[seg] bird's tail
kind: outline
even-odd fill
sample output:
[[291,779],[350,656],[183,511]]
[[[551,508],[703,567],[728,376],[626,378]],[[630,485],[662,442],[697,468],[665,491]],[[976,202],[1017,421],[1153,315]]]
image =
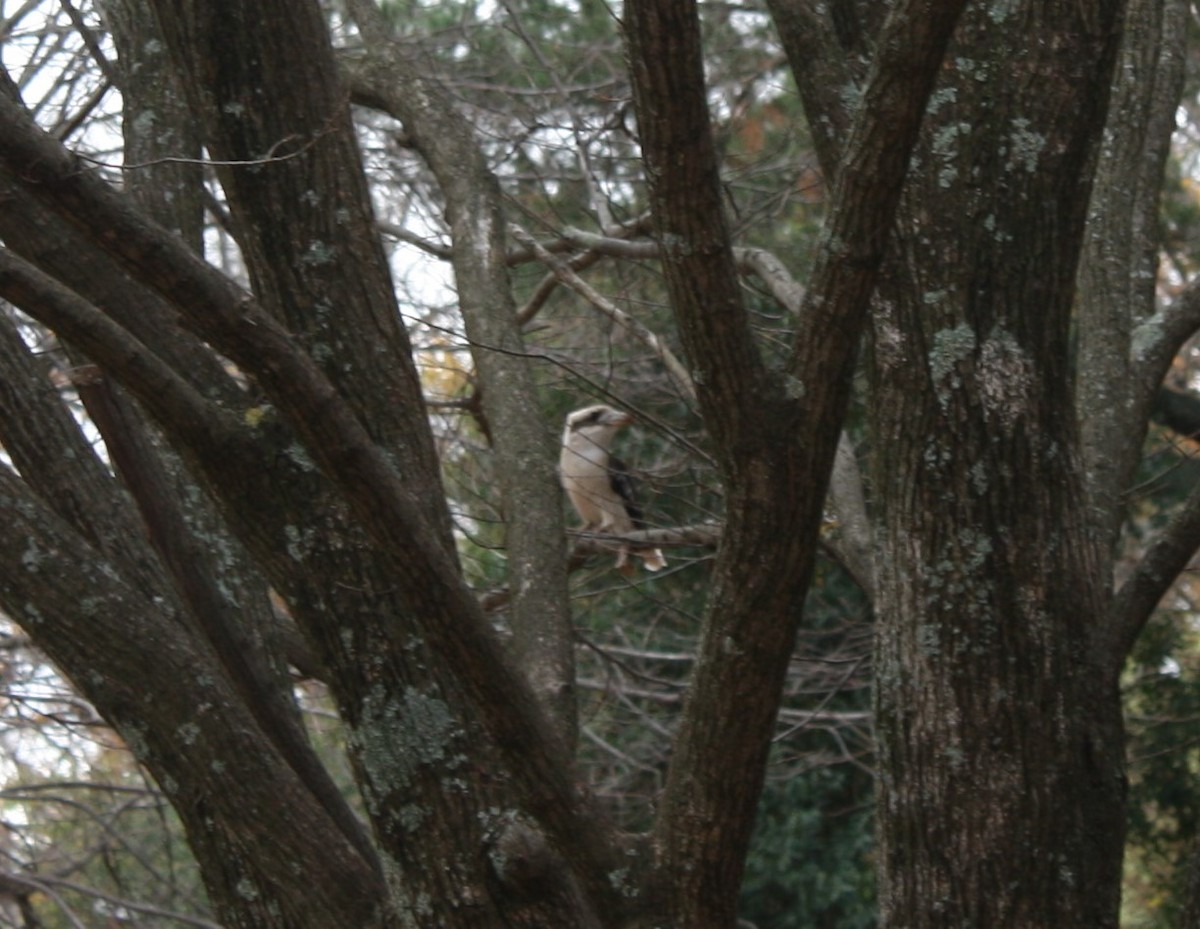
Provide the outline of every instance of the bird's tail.
[[647,570],[652,572],[660,570],[666,567],[667,563],[660,549],[654,548],[652,549],[635,549],[635,553],[643,559],[644,565]]
[[660,549],[654,548],[634,548],[627,545],[622,545],[618,550],[618,555],[615,567],[626,577],[632,576],[635,571],[635,565],[628,559],[631,553],[638,555],[643,560],[646,570],[653,572],[663,569],[667,563]]

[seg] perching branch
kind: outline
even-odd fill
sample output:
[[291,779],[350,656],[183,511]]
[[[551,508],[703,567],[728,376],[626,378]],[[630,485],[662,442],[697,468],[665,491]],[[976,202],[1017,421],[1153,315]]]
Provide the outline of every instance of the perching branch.
[[706,522],[675,527],[644,529],[618,535],[580,530],[569,531],[569,535],[575,539],[576,551],[591,554],[610,552],[613,544],[625,543],[638,546],[671,547],[697,547],[715,549],[720,542],[722,527],[719,523]]

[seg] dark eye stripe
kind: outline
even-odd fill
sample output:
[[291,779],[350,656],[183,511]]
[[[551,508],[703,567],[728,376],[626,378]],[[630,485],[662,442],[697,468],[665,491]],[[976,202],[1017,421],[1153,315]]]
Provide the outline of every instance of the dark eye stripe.
[[586,416],[571,423],[569,428],[573,431],[577,430],[585,426],[603,421],[605,413],[604,409],[600,409],[589,412]]

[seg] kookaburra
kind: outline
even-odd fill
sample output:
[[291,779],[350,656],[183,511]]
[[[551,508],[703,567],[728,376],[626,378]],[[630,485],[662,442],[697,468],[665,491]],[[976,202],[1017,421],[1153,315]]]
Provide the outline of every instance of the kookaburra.
[[[618,431],[633,420],[630,415],[604,405],[595,405],[572,412],[566,419],[560,462],[561,481],[573,506],[584,523],[584,529],[615,535],[623,535],[645,528],[641,511],[634,499],[632,482],[624,464],[610,453],[611,445]],[[629,571],[627,558],[631,551],[642,558],[648,570],[656,571],[666,566],[661,550],[652,546],[640,547],[627,543],[619,543],[616,567]]]

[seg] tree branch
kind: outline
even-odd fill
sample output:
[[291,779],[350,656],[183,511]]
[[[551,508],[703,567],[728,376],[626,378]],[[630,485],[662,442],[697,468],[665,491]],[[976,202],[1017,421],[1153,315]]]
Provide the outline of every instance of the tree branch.
[[1134,327],[1131,343],[1132,362],[1130,376],[1145,390],[1153,391],[1160,385],[1172,359],[1187,340],[1200,329],[1200,274],[1191,280],[1179,294],[1144,321]]
[[518,227],[512,226],[512,237],[528,248],[564,283],[585,299],[608,318],[622,327],[653,352],[663,364],[677,387],[685,397],[695,400],[695,388],[690,375],[685,367],[661,338],[648,327],[622,310],[594,289],[564,262],[552,255],[526,232]]
[[234,418],[208,401],[152,351],[89,303],[6,248],[0,248],[0,295],[24,310],[97,361],[121,372],[122,380],[143,399],[161,421],[169,422],[196,444],[223,444],[236,429]]
[[779,697],[815,558],[824,498],[848,399],[859,338],[925,106],[962,4],[913,0],[892,5],[837,179],[828,227],[799,317],[791,360],[783,377],[767,371],[755,346],[741,298],[725,219],[707,108],[696,5],[678,0],[628,0],[624,15],[634,93],[666,279],[697,388],[700,409],[714,441],[726,489],[726,523],[699,653],[654,834],[664,884],[672,889],[665,919],[693,925],[724,925],[734,921],[736,893]]
[[[310,745],[292,695],[287,667],[270,651],[271,607],[266,583],[258,573],[246,574],[249,563],[241,546],[234,539],[224,538],[226,572],[213,554],[211,542],[223,533],[206,501],[185,510],[186,487],[179,487],[183,465],[169,448],[155,449],[146,431],[149,425],[131,400],[113,383],[102,380],[79,387],[80,394],[105,442],[113,464],[134,497],[152,543],[173,578],[175,587],[264,733],[365,860],[378,869],[377,852],[364,827]],[[236,563],[243,571],[231,577],[228,565]],[[200,488],[190,485],[199,497]]]
[[[734,247],[732,251],[735,263],[743,273],[756,275],[783,308],[794,314],[799,312],[805,291],[777,256],[765,249]],[[640,260],[661,258],[660,244],[652,240],[629,240],[600,235],[569,227],[563,230],[563,238],[578,247],[601,253],[607,256]]]
[[[166,577],[147,546],[141,525],[130,514],[128,497],[104,466],[51,385],[47,371],[38,369],[10,319],[0,318],[0,443],[27,484],[64,520],[76,528],[93,546],[115,561],[127,566],[140,590],[159,592],[165,585]],[[0,249],[0,294],[11,300],[4,284],[3,262],[7,253]]]
[[842,385],[849,376],[857,353],[856,333],[860,332],[884,253],[928,99],[938,73],[945,48],[964,3],[959,0],[943,4],[922,0],[913,0],[892,7],[877,43],[877,50],[845,150],[845,157],[833,188],[831,211],[797,326],[789,371],[810,390],[824,383]]
[[[318,367],[246,293],[198,259],[181,242],[141,218],[126,202],[37,129],[10,97],[0,93],[0,159],[41,201],[85,229],[129,272],[167,296],[180,309],[188,327],[205,338],[257,380],[326,475],[337,485],[393,574],[412,617],[419,621],[427,642],[455,674],[510,768],[530,812],[544,824],[553,840],[591,881],[589,891],[611,912],[622,912],[629,904],[604,877],[627,861],[591,802],[574,783],[569,758],[523,675],[515,669],[460,576],[449,542],[428,524],[433,488],[441,506],[440,485],[429,486],[423,471],[407,472],[403,480],[393,467],[394,448],[384,454]],[[410,645],[410,630],[395,616],[378,618],[400,654]]]
[[232,378],[222,361],[205,342],[180,326],[178,312],[161,297],[123,273],[72,224],[64,220],[28,192],[6,170],[0,169],[0,198],[6,205],[0,212],[0,236],[10,250],[71,289],[95,307],[104,307],[106,315],[149,349],[202,394],[235,409],[251,402],[247,390]]
[[[124,582],[120,567],[89,546],[47,507],[10,471],[0,468],[0,504],[6,515],[6,531],[0,534],[0,604],[34,636],[50,657],[73,680],[87,680],[89,693],[97,706],[131,744],[136,744],[171,794],[194,842],[216,845],[232,864],[228,872],[253,887],[259,905],[287,914],[295,926],[328,926],[346,918],[367,926],[382,894],[377,877],[273,750],[233,690],[205,644],[192,634],[167,597],[153,598]],[[273,825],[269,830],[245,830],[243,805],[248,803]],[[338,874],[330,883],[309,880],[309,867]],[[141,645],[151,639],[165,646],[149,652]],[[224,766],[216,778],[214,759]],[[306,853],[308,865],[296,867]]]
[[650,181],[655,228],[669,292],[702,413],[726,475],[736,468],[727,450],[753,443],[749,435],[763,428],[762,401],[773,396],[775,387],[754,341],[739,287],[705,97],[702,53],[693,3],[640,2],[627,5],[624,25],[644,160]]
[[1134,570],[1116,593],[1112,607],[1114,630],[1113,661],[1121,661],[1127,655],[1156,607],[1191,561],[1200,546],[1200,489],[1192,492],[1167,524],[1146,549]]
[[349,7],[370,53],[357,78],[372,85],[373,94],[389,113],[402,121],[411,141],[435,174],[446,200],[446,211],[454,243],[453,264],[459,305],[479,382],[494,453],[494,471],[504,509],[515,648],[565,744],[573,747],[577,737],[574,665],[561,494],[556,471],[557,447],[553,430],[546,430],[516,311],[506,264],[506,242],[499,184],[487,164],[471,126],[460,114],[449,94],[409,59],[374,0],[352,0]]
[[838,31],[836,9],[846,9],[846,19],[856,18],[855,4],[842,0],[821,4],[808,0],[768,0],[768,5],[800,94],[822,172],[829,183],[836,179],[842,164],[842,153],[853,122],[854,108],[862,82],[865,78],[868,57],[861,29]]
[[1111,92],[1108,127],[1099,153],[1081,264],[1077,275],[1079,318],[1075,407],[1080,429],[1080,451],[1090,499],[1089,512],[1107,545],[1116,540],[1125,514],[1121,499],[1134,479],[1155,394],[1169,361],[1156,350],[1138,360],[1136,321],[1155,311],[1159,258],[1159,210],[1163,174],[1183,85],[1187,4],[1178,0],[1130,0]]
[[[18,434],[17,412],[26,404],[6,403],[0,431],[11,454],[32,482],[43,485],[43,496],[61,506],[74,498],[79,486],[93,487],[85,508],[72,508],[73,522],[84,527],[105,552],[119,547],[122,563],[151,576],[142,585],[143,591],[160,593],[168,585],[154,554],[141,545],[146,531],[173,577],[181,594],[264,731],[326,807],[366,861],[375,861],[374,848],[309,746],[282,690],[266,676],[267,661],[253,635],[262,635],[263,615],[257,625],[248,621],[256,606],[246,596],[232,601],[217,580],[214,565],[175,504],[156,455],[140,435],[129,405],[108,394],[99,383],[82,383],[78,388],[107,443],[114,465],[137,501],[145,526],[129,525],[124,499],[111,499],[115,488],[95,493],[96,478],[46,483],[70,461],[77,473],[93,455],[85,443],[72,453],[62,452],[55,467],[37,467],[35,457],[58,448],[48,427],[61,412],[44,403],[26,418],[26,430]],[[133,387],[150,398],[150,406],[163,422],[177,424],[196,447],[209,447],[214,434],[226,437],[217,443],[228,450],[233,424],[143,346],[79,297],[5,249],[0,249],[0,293],[99,361],[115,366]],[[0,370],[12,372],[20,357],[15,351],[14,334],[6,324],[0,336]],[[39,430],[34,442],[21,440],[35,422]],[[129,377],[140,369],[151,369],[151,377]],[[264,588],[258,610],[269,610]]]
[[53,875],[41,874],[34,876],[11,871],[0,872],[0,891],[13,894],[39,892],[53,895],[55,889],[63,889],[88,897],[100,900],[116,909],[140,913],[165,921],[175,922],[198,929],[224,929],[221,925],[210,920],[146,903],[118,897],[101,892],[90,886]]
[[578,530],[569,531],[569,535],[576,540],[576,550],[592,554],[611,551],[612,543],[629,543],[635,545],[672,546],[691,546],[715,549],[720,541],[722,526],[714,521],[674,527],[645,529],[622,534],[611,534]]
[[873,555],[873,533],[866,505],[861,472],[853,444],[844,431],[840,436],[830,479],[829,500],[837,525],[823,540],[835,557],[850,574],[870,600],[874,600],[875,586]]

